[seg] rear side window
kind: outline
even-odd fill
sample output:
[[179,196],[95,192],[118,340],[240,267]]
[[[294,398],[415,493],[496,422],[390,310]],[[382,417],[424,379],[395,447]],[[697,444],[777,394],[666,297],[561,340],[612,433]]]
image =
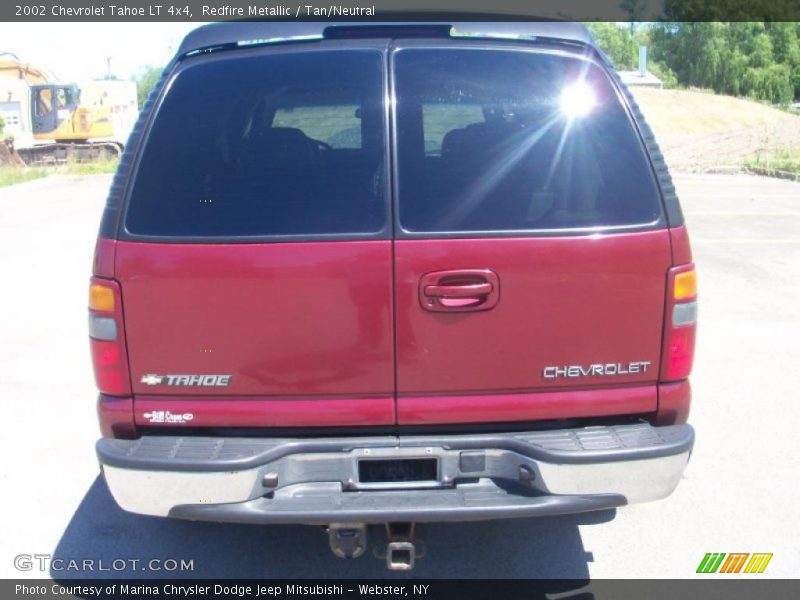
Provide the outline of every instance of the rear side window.
[[547,231],[641,226],[657,222],[661,215],[660,198],[643,145],[607,75],[600,67],[579,58],[558,54],[482,49],[400,49],[394,56],[397,102],[399,222],[407,232]]
[[387,228],[383,67],[380,53],[373,50],[343,50],[282,54],[239,56],[199,62],[180,71],[171,83],[155,117],[140,160],[127,210],[126,227],[131,234],[176,237],[305,236],[336,234],[374,234]]

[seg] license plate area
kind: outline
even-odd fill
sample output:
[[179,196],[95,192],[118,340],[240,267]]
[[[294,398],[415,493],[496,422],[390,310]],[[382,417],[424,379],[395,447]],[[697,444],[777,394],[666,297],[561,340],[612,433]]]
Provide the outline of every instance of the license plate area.
[[381,487],[392,486],[411,486],[423,484],[438,484],[439,462],[436,457],[426,458],[362,458],[358,460],[357,469],[359,483],[363,486],[377,486]]

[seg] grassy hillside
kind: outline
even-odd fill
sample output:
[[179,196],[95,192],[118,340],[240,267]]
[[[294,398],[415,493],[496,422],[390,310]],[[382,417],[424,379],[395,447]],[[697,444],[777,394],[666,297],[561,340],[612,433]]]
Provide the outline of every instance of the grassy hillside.
[[665,154],[667,161],[673,169],[681,171],[699,171],[718,166],[739,166],[745,164],[770,162],[774,156],[796,156],[800,150],[800,116],[749,100],[693,91],[634,88],[634,93]]

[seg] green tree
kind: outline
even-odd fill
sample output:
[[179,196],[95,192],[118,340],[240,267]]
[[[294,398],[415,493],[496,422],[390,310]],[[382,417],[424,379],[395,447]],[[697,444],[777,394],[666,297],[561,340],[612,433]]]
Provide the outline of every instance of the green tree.
[[649,71],[661,80],[665,88],[674,88],[679,86],[677,78],[674,72],[668,67],[662,63],[654,61],[649,61],[648,66]]
[[137,95],[139,106],[143,106],[153,88],[161,76],[162,70],[161,68],[151,66],[147,66],[143,71],[136,79],[137,91]]
[[621,27],[614,23],[606,22],[592,22],[587,24],[587,26],[597,42],[600,48],[607,54],[614,64],[617,69],[622,70],[633,69],[635,62],[634,55],[628,33]]
[[656,25],[650,32],[651,54],[652,58],[674,73],[678,84],[710,88],[718,93],[746,96],[775,103],[787,103],[800,96],[800,23],[734,22],[664,22]]
[[789,77],[793,92],[794,100],[800,100],[800,23],[794,22],[769,23],[767,29],[772,39],[775,61],[780,64],[785,64],[789,69]]

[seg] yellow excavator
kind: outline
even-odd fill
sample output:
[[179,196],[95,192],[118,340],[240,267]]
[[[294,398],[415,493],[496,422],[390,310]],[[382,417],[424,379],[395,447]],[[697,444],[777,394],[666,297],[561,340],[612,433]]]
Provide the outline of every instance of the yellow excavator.
[[82,89],[75,83],[54,83],[44,70],[21,62],[12,54],[9,58],[0,57],[0,115],[6,123],[4,136],[12,136],[15,150],[26,164],[56,164],[70,161],[83,162],[119,156],[137,111],[135,86],[132,82],[114,81],[98,81],[87,83],[90,98],[82,98]]

